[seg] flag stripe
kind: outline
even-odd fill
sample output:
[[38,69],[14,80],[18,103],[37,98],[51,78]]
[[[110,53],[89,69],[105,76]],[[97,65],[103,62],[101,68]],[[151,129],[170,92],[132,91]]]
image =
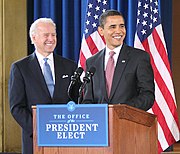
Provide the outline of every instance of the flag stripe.
[[167,140],[169,136],[167,135],[167,131],[169,135],[170,133],[172,139],[174,137],[171,135],[171,131],[170,131],[165,119],[164,115],[163,114],[156,101],[154,103],[154,108],[152,109],[155,115],[157,114],[159,116],[157,116],[159,124],[161,127],[161,129],[163,125],[163,129],[162,130],[167,142],[168,142],[169,145],[172,143],[167,141],[169,140]]
[[161,153],[163,151],[161,145],[159,141],[158,140],[158,144],[159,150],[158,148],[158,153]]
[[82,42],[83,40],[82,44],[83,42],[83,46],[81,48],[82,53],[83,53],[85,58],[87,59],[88,57],[92,56],[91,52],[87,43],[84,37],[83,38]]
[[81,66],[85,71],[85,63],[86,59],[81,49],[80,52],[80,57],[81,61],[79,61],[79,66]]
[[95,53],[98,51],[102,50],[104,48],[105,44],[105,39],[104,41],[103,37],[101,37],[99,33],[96,31],[91,35],[91,37],[92,39],[95,44],[96,44],[97,50]]
[[[163,124],[165,125],[160,125],[164,127],[163,128],[164,130],[166,126],[166,122],[171,132],[169,132],[168,132],[165,130],[166,135],[167,134],[169,134],[172,136],[170,137],[174,139],[172,140],[176,139],[177,141],[178,137],[176,132],[175,134],[171,126],[172,125],[175,130],[176,128],[177,133],[178,131],[178,126],[175,124],[177,124],[174,119],[173,115],[171,111],[168,107],[165,100],[163,95],[159,89],[157,85],[156,89],[156,93],[158,96],[157,98],[156,96],[156,101],[159,102],[158,107],[159,110],[159,107],[164,116],[166,121],[165,120]],[[158,115],[159,117],[160,113],[159,111],[155,113],[159,114]],[[155,107],[157,106],[153,107],[153,109],[157,108]],[[160,121],[161,119],[162,121],[162,119],[158,117]],[[170,133],[171,133],[173,134],[171,135]],[[170,144],[172,144],[171,142]]]
[[91,52],[91,55],[95,54],[98,50],[98,47],[97,49],[96,45],[92,39],[90,35],[86,40],[88,46]]
[[[155,28],[152,34],[154,40],[155,38],[155,41],[154,42],[157,49],[161,49],[159,50],[158,50],[161,57],[166,66],[167,70],[168,69],[170,75],[171,73],[170,66],[168,61],[168,57],[165,49],[163,43],[162,45],[162,41],[157,33],[156,29]],[[161,27],[161,25],[158,26]]]
[[[154,40],[152,36],[149,36],[148,38],[149,44],[151,44],[149,51],[149,52],[154,60],[155,62],[155,66],[157,67],[157,71],[155,72],[159,73],[158,72],[162,75],[158,75],[162,77],[163,77],[164,82],[166,83],[168,88],[170,92],[170,94],[174,94],[174,91],[171,77],[165,65],[164,64],[164,60],[163,62],[159,54],[159,50],[157,50],[157,47],[156,49],[154,42],[157,40]],[[172,99],[175,100],[175,96],[173,95],[174,96],[170,95],[174,98]],[[167,60],[168,62],[168,59]]]
[[164,132],[163,134],[162,128],[159,124],[158,122],[158,144],[159,142],[158,147],[158,153],[160,153],[164,150],[169,146],[166,139],[165,140]]

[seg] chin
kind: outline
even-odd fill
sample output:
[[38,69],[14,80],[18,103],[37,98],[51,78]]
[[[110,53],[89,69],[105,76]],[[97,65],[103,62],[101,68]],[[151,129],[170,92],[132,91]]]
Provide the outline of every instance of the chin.
[[45,50],[49,53],[52,53],[54,50],[55,49],[53,49]]
[[123,44],[121,43],[118,44],[117,45],[116,43],[115,48]]

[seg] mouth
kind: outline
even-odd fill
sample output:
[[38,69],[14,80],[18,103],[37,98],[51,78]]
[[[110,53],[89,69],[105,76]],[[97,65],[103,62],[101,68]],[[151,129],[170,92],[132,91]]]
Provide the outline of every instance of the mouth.
[[47,46],[53,46],[53,43],[46,43]]
[[122,37],[123,36],[113,36],[113,38],[119,41]]

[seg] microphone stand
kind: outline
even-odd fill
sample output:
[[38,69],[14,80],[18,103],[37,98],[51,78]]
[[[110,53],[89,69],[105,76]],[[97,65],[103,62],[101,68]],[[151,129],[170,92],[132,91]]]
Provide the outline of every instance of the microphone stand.
[[91,78],[91,88],[92,98],[92,102],[94,105],[94,94],[93,83],[92,76]]
[[71,81],[69,85],[67,93],[68,93],[69,98],[73,101],[73,99],[71,95],[72,88],[74,87],[76,83],[80,81],[80,77],[83,71],[83,68],[80,67],[79,66],[71,77]]
[[78,104],[81,104],[83,99],[83,96],[82,89],[80,93],[79,91]]
[[[88,71],[83,79],[83,82],[79,90],[79,94],[78,103],[79,104],[82,102],[83,98],[83,89],[85,88],[86,84],[90,82],[91,80],[92,82],[92,77],[94,74],[96,70],[95,67],[91,67],[89,71]],[[93,93],[91,94],[95,95]],[[93,97],[94,100],[94,95]]]
[[[72,85],[71,84],[68,88],[68,94],[69,98],[73,101],[73,100],[70,93],[72,89]],[[71,81],[75,82],[76,80],[76,79],[73,75],[71,78]]]
[[85,76],[83,79],[83,81],[84,81],[81,86],[79,90],[78,104],[81,104],[83,99],[83,90],[85,86],[88,82],[89,81],[90,81],[87,77],[87,80]]

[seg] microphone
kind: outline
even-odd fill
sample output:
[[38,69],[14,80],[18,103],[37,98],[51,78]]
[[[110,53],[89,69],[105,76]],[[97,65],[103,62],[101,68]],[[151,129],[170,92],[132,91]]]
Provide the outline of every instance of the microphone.
[[91,67],[87,73],[86,74],[84,78],[83,77],[83,82],[79,90],[79,94],[78,105],[82,100],[82,92],[87,83],[89,83],[90,82],[92,77],[95,73],[96,69],[95,67]]
[[89,71],[88,71],[83,79],[84,84],[83,82],[84,86],[88,83],[90,82],[91,78],[94,74],[96,70],[96,68],[95,67],[91,67]]
[[71,96],[70,95],[71,90],[73,86],[74,86],[77,81],[80,81],[80,77],[83,71],[83,68],[82,67],[78,67],[74,73],[71,77],[71,81],[68,88],[68,95],[71,100],[72,100]]

